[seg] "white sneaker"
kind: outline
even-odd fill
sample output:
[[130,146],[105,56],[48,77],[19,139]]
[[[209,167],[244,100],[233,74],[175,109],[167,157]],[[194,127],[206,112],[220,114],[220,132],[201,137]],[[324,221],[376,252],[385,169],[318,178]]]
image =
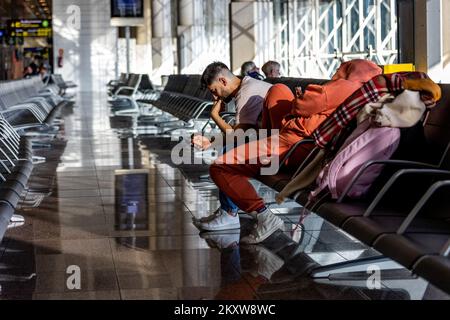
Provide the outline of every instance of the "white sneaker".
[[10,222],[14,223],[16,222],[21,223],[25,222],[25,218],[22,216],[17,214],[13,214],[10,220]]
[[193,219],[194,224],[199,222],[203,223],[211,221],[216,218],[221,214],[221,209],[219,208],[211,214],[210,215],[199,218],[195,217]]
[[277,230],[283,228],[284,224],[283,220],[278,217],[271,212],[270,209],[266,209],[266,210],[256,215],[257,221],[251,233],[247,236],[242,238],[241,241],[243,243],[252,244],[256,244],[261,242],[265,240]]
[[224,249],[231,248],[238,246],[239,244],[240,233],[239,232],[231,233],[207,232],[199,234],[201,235],[199,236],[206,241],[208,245],[212,248],[216,248],[220,250]]
[[11,229],[23,226],[26,223],[22,222],[9,222],[8,227],[7,225],[7,229]]
[[268,280],[270,280],[273,274],[277,271],[284,265],[284,261],[277,255],[262,245],[254,245],[250,246],[243,247],[248,250],[254,254],[254,261],[258,264],[251,269],[250,271],[251,274],[256,277],[256,276],[260,275],[264,277]]
[[233,215],[224,210],[219,208],[214,214],[199,220],[194,220],[194,225],[199,229],[203,231],[218,231],[223,230],[236,229],[240,228],[240,223],[238,214]]
[[[199,218],[194,217],[193,219],[194,223],[197,222],[206,222],[211,221],[211,220],[216,218],[217,216],[221,214],[220,211],[222,209],[218,208],[216,211],[208,216],[203,217]],[[237,215],[243,215],[252,219],[256,220],[256,217],[253,215],[251,215],[243,211],[239,210],[237,213]]]

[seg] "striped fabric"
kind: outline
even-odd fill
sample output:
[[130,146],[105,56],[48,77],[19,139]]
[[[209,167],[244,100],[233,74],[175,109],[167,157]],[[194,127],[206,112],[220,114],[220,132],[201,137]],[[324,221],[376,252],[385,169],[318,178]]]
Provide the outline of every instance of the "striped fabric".
[[[373,78],[364,84],[361,88],[356,91],[348,98],[313,132],[312,136],[317,146],[321,148],[330,147],[334,137],[354,119],[362,107],[371,102],[377,102],[383,95],[391,93],[397,95],[403,91],[403,81],[407,79],[423,79],[428,77],[425,73],[419,72],[401,72],[403,73],[384,74]],[[421,99],[427,108],[433,107],[436,103],[431,96],[425,92],[420,92]]]

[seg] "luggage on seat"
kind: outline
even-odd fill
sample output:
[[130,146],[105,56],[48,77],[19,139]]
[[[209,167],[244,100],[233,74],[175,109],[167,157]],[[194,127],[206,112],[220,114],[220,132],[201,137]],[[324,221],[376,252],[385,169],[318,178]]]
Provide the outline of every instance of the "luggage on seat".
[[[333,200],[340,197],[348,184],[363,165],[369,161],[374,160],[386,160],[390,158],[396,150],[399,144],[400,138],[400,129],[387,127],[373,127],[367,119],[358,126],[346,140],[331,162],[328,163],[322,170],[316,180],[317,188],[310,193],[314,199],[320,193],[325,190],[329,191]],[[366,194],[372,183],[380,173],[382,169],[382,165],[375,165],[364,171],[347,195],[352,198],[359,198]]]

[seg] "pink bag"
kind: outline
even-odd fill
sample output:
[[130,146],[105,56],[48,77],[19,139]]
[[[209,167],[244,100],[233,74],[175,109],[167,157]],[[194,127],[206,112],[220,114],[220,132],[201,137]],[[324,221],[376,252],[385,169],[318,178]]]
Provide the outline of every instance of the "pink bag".
[[[316,180],[318,187],[310,193],[313,199],[323,190],[328,188],[334,200],[340,197],[348,184],[363,165],[370,160],[385,160],[390,158],[397,148],[400,140],[400,129],[387,127],[372,127],[367,119],[359,125],[346,140],[332,161],[327,164],[322,170]],[[346,196],[353,198],[358,198],[364,195],[369,189],[373,182],[380,173],[383,167],[382,165],[373,165],[364,171]]]

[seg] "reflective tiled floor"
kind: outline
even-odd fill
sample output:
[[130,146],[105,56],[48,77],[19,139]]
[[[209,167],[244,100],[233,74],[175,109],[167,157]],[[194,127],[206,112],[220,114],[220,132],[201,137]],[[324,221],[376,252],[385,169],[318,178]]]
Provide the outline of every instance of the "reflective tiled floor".
[[[285,220],[285,232],[279,231],[259,246],[238,246],[240,230],[219,234],[200,234],[191,222],[192,216],[205,216],[217,208],[217,191],[211,184],[200,181],[199,176],[208,172],[208,165],[174,166],[170,160],[171,147],[176,143],[167,137],[144,136],[134,137],[128,129],[134,121],[128,117],[111,117],[104,94],[79,94],[75,108],[63,111],[64,122],[57,140],[53,141],[51,149],[39,149],[35,154],[47,157],[46,164],[36,165],[30,183],[30,192],[27,197],[46,195],[36,208],[24,203],[17,213],[25,216],[26,224],[9,229],[0,248],[0,299],[449,299],[446,295],[423,280],[414,278],[402,270],[382,275],[381,288],[369,289],[366,282],[367,274],[354,278],[344,278],[313,280],[305,274],[314,267],[364,257],[376,257],[376,253],[312,213],[303,218],[301,227],[297,226],[301,211],[296,204],[288,203],[281,207],[271,206]],[[73,288],[72,268],[80,269],[80,289]],[[273,201],[275,195],[265,187],[255,184],[268,202]],[[248,216],[241,215],[243,235],[253,224]]]

